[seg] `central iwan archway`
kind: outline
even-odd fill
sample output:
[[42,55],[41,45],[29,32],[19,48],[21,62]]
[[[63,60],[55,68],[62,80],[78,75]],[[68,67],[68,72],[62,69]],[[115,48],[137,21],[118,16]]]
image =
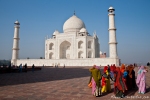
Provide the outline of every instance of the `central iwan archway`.
[[60,59],[70,59],[71,55],[71,43],[67,41],[65,41],[61,43],[60,46]]

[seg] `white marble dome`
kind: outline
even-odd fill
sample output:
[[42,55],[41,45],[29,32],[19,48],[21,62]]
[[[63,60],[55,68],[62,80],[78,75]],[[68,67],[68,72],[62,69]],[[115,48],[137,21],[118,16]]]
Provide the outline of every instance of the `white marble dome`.
[[79,31],[81,28],[85,28],[85,25],[83,21],[76,16],[74,15],[71,17],[64,23],[63,28],[64,33],[71,32]]

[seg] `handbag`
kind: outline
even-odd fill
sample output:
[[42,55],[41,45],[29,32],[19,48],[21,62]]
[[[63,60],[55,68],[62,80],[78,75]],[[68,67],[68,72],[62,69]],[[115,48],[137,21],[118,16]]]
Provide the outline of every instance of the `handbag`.
[[91,81],[88,85],[89,88],[92,88],[92,83]]

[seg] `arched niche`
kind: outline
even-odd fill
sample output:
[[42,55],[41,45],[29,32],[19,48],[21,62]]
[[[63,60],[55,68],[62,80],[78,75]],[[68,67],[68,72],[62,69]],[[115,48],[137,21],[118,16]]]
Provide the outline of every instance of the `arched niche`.
[[90,50],[88,53],[88,58],[92,58],[92,52]]
[[83,41],[79,41],[78,44],[78,49],[84,48],[83,47]]
[[92,46],[92,42],[90,41],[88,41],[88,47],[90,50]]
[[53,55],[55,55],[51,52],[49,55],[49,59],[53,59]]
[[83,51],[79,51],[78,54],[78,58],[83,58]]
[[49,50],[53,50],[54,49],[54,45],[55,44],[51,43],[49,45]]
[[67,41],[63,41],[60,45],[60,50],[59,48],[60,52],[60,59],[70,59],[71,51],[71,43]]

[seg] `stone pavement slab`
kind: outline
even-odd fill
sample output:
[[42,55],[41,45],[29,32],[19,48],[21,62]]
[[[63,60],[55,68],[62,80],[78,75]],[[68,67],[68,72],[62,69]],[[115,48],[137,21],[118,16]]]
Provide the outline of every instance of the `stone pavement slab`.
[[[0,74],[0,100],[97,100],[101,99],[106,100],[118,100],[121,98],[115,98],[112,91],[100,97],[96,97],[92,96],[91,92],[91,88],[88,88],[87,84],[88,84],[90,74],[88,70],[89,68],[90,67],[86,67],[66,68],[60,68],[44,67],[46,68],[42,68],[42,70],[31,72],[33,71],[28,71],[27,73],[23,72],[24,73],[10,73]],[[129,92],[125,98],[122,99],[124,100],[128,100],[132,99],[133,100],[138,100],[142,99],[149,100],[150,98],[150,69],[149,71],[146,75],[147,80],[146,81],[147,92],[143,96],[142,94],[138,94],[137,89],[134,90]],[[137,68],[135,68],[136,74],[137,72]],[[113,83],[112,85],[111,84],[113,90]]]

